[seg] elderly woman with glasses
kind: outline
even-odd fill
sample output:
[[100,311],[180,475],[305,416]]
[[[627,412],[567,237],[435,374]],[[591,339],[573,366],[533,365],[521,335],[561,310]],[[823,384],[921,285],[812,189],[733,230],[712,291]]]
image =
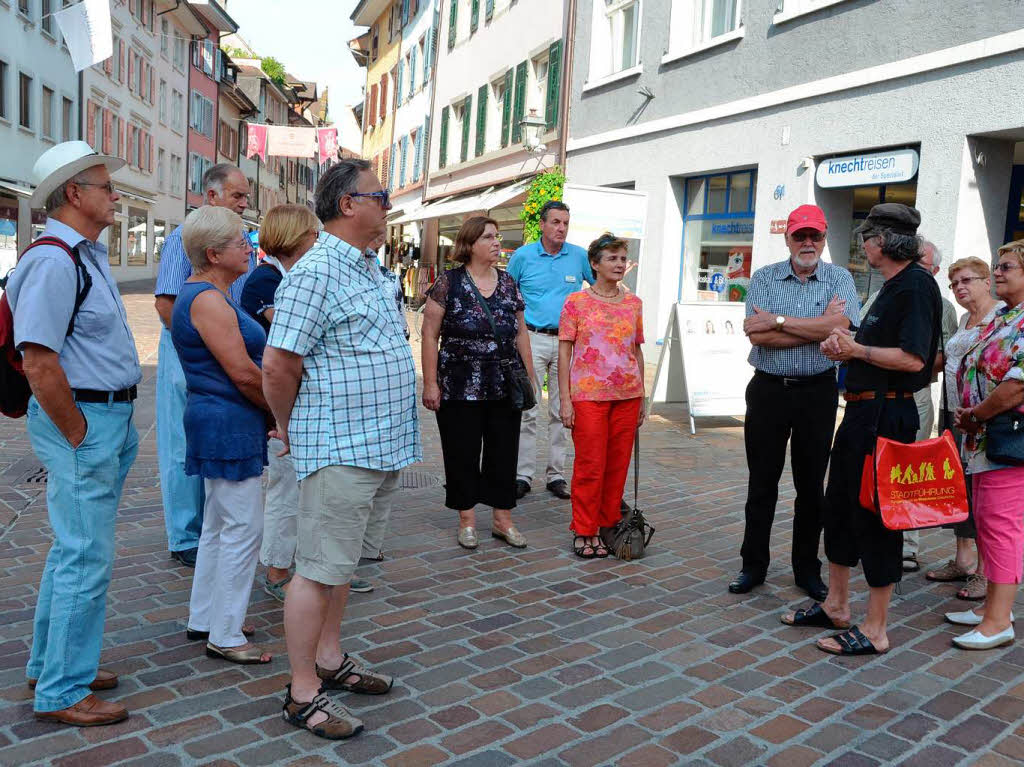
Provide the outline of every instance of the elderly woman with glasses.
[[600,528],[614,526],[622,516],[621,503],[635,432],[644,419],[644,377],[642,301],[620,285],[629,265],[627,242],[608,232],[590,244],[587,256],[597,280],[588,289],[571,294],[564,304],[559,322],[559,378],[561,421],[571,432],[576,453],[571,488],[573,552],[581,558],[607,557],[609,552],[599,537]]
[[1012,607],[1024,568],[1024,440],[1014,439],[1012,422],[1024,420],[1024,239],[1000,247],[997,263],[993,269],[996,295],[1006,303],[962,358],[957,378],[963,406],[956,411],[956,425],[967,434],[964,452],[972,480],[974,520],[977,530],[977,544],[988,585],[985,604],[971,610],[945,614],[949,622],[973,627],[969,632],[952,640],[957,647],[970,650],[987,649],[1014,642]]
[[203,206],[190,213],[183,224],[182,241],[194,271],[177,296],[172,313],[171,335],[184,372],[188,392],[184,418],[186,441],[185,472],[203,477],[205,493],[204,516],[189,607],[188,639],[207,639],[206,655],[242,664],[268,663],[272,658],[245,638],[253,631],[242,626],[253,583],[263,526],[262,475],[267,462],[267,404],[262,391],[261,361],[267,336],[260,324],[230,298],[229,287],[248,270],[249,247],[238,215],[225,207]]
[[[1003,302],[992,297],[989,265],[978,257],[967,257],[954,262],[948,269],[951,290],[957,303],[968,311],[960,318],[957,330],[945,343],[945,358],[937,360],[937,367],[944,367],[944,409],[939,418],[939,430],[950,428],[958,445],[962,446],[963,434],[953,423],[953,411],[961,401],[961,393],[957,385],[957,372],[967,351],[974,346],[985,327],[993,320],[998,309],[1004,306]],[[967,521],[952,526],[956,542],[955,557],[941,567],[926,573],[926,579],[939,582],[966,581],[965,586],[957,593],[960,599],[983,599],[987,590],[984,569],[975,552],[976,531],[972,510]],[[968,499],[971,489],[968,483]]]

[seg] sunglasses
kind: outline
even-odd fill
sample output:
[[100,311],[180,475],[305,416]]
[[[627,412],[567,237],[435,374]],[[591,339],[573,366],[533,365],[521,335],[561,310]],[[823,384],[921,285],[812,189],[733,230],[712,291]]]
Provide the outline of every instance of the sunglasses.
[[995,273],[1004,273],[1016,269],[1023,268],[1018,264],[1007,262],[1000,262],[993,267],[992,270]]
[[384,188],[383,190],[371,193],[350,193],[350,197],[356,198],[365,197],[377,199],[382,209],[387,210],[391,208],[390,199],[390,191]]
[[826,237],[825,232],[814,232],[798,231],[790,234],[790,238],[795,242],[802,243],[807,241],[811,241],[817,243],[824,241]]

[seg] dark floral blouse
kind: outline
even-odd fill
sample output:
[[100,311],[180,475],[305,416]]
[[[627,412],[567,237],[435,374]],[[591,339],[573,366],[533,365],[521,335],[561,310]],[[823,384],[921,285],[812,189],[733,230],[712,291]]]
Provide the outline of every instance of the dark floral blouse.
[[491,311],[500,337],[500,353],[485,312],[479,305],[464,265],[442,273],[426,294],[445,309],[440,331],[440,346],[438,362],[438,381],[442,400],[502,400],[507,394],[500,359],[512,360],[517,368],[523,365],[515,345],[517,333],[517,314],[524,310],[525,304],[512,277],[499,268],[496,290],[486,300]]

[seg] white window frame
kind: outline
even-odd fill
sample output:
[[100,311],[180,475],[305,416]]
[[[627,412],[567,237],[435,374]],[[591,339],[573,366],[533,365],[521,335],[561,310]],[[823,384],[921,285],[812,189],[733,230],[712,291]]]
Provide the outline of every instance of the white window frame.
[[157,154],[157,189],[164,192],[166,181],[166,172],[165,168],[166,156],[165,148],[158,147]]
[[170,47],[169,42],[169,38],[171,35],[171,29],[168,19],[161,19],[160,36],[160,52],[165,61],[168,57]]
[[773,17],[772,24],[777,25],[798,17],[847,1],[848,0],[780,0],[778,10]]
[[[641,52],[643,37],[643,0],[593,0],[592,30],[589,68],[587,82],[591,83],[627,75],[621,74],[638,72],[642,69]],[[635,31],[633,43],[633,55],[630,59],[627,67],[623,65],[624,28],[623,23],[624,12],[629,8],[633,9],[635,21]]]
[[160,79],[158,85],[158,99],[159,103],[158,107],[159,113],[159,119],[160,123],[165,125],[167,124],[168,110],[167,100],[168,98],[168,92],[167,81],[163,79]]
[[[57,135],[54,128],[54,111],[57,95],[57,91],[52,87],[45,83],[41,83],[40,88],[39,117],[39,131],[42,138],[55,142]],[[47,110],[47,101],[49,105],[49,124],[47,124],[46,116]],[[47,91],[49,94],[49,98],[47,98]]]
[[214,109],[213,102],[197,90],[192,90],[191,95],[190,127],[198,133],[212,139],[214,135],[213,117]]
[[745,31],[743,24],[743,0],[734,0],[734,23],[732,28],[712,36],[713,14],[716,0],[674,0],[671,12],[669,50],[663,58],[661,63],[667,63],[744,37]]
[[531,109],[536,110],[537,116],[545,116],[549,66],[550,62],[549,49],[532,58],[528,66],[528,75],[527,90],[524,108],[525,115],[529,115]]

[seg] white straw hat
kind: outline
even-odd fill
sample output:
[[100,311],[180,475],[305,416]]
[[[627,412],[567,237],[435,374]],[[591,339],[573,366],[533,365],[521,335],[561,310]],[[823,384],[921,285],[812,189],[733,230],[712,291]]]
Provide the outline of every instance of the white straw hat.
[[33,175],[37,185],[30,199],[31,207],[38,208],[43,206],[48,196],[62,184],[84,170],[99,165],[105,165],[112,174],[124,166],[126,161],[116,157],[97,154],[86,141],[68,141],[56,145],[42,154],[33,166]]

